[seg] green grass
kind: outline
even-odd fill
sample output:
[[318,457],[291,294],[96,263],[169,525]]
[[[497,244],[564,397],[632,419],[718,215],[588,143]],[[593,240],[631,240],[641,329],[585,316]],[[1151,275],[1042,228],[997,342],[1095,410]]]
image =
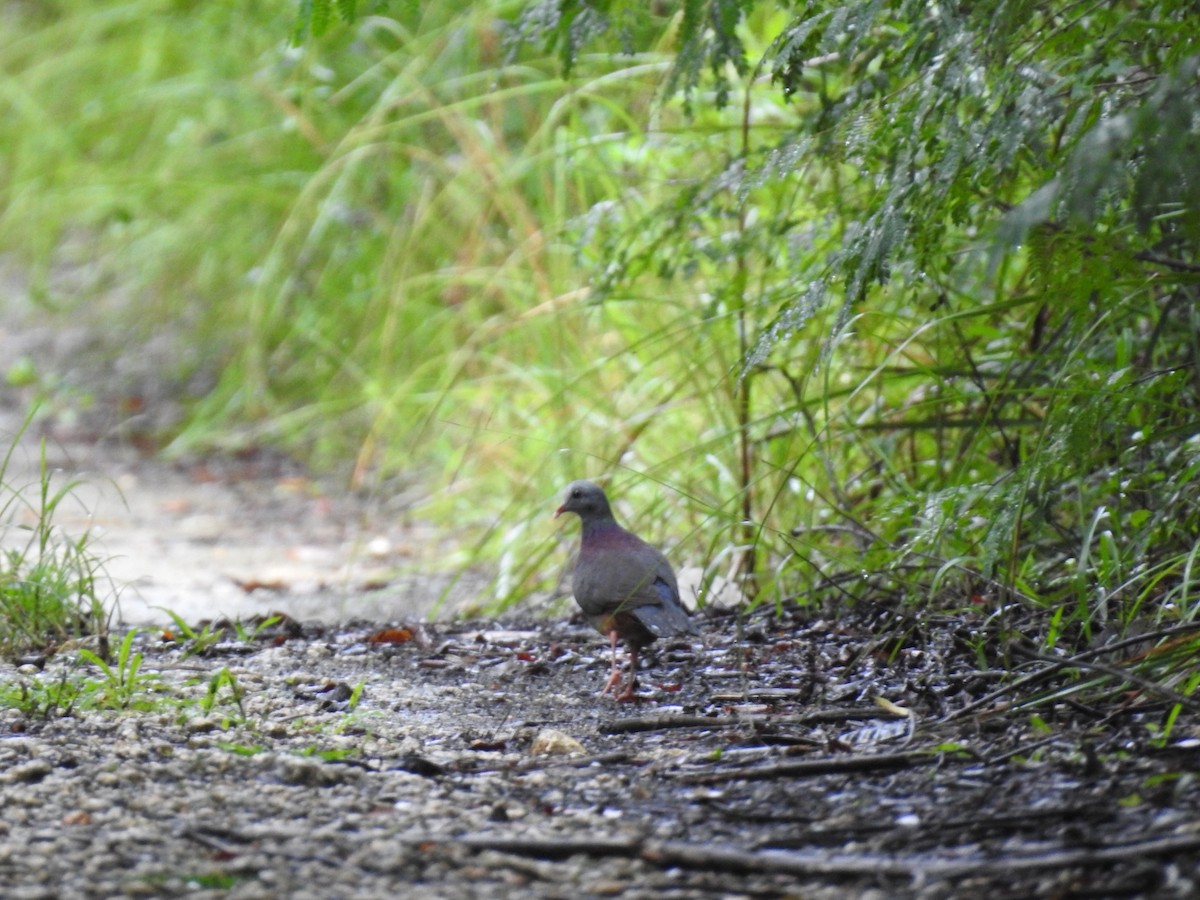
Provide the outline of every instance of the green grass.
[[39,720],[84,715],[90,712],[158,712],[181,709],[180,700],[157,673],[142,671],[143,654],[133,648],[138,632],[134,629],[128,632],[118,646],[114,659],[109,661],[86,647],[64,649],[51,670],[28,673],[23,671],[14,677],[0,682],[0,706],[21,711],[28,719]]
[[80,648],[78,654],[80,661],[100,670],[100,678],[91,683],[97,692],[96,705],[102,708],[151,710],[157,706],[154,695],[162,691],[161,679],[155,674],[142,672],[143,654],[132,649],[139,630],[130,628],[118,646],[114,659],[110,662],[86,648]]
[[55,522],[56,513],[63,504],[74,501],[73,492],[79,482],[58,483],[46,463],[45,446],[42,442],[38,480],[32,484],[13,483],[9,474],[20,439],[32,419],[32,415],[12,439],[0,461],[0,536],[4,543],[0,555],[0,656],[11,658],[25,652],[48,649],[74,638],[96,636],[101,655],[107,655],[108,628],[115,605],[115,589],[104,575],[103,562],[92,550],[88,533],[78,536],[66,534]]

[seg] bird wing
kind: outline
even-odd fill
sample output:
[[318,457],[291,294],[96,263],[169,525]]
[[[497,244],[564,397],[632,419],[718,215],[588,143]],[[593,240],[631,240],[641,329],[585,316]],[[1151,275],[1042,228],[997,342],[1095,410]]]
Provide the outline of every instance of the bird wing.
[[695,631],[695,626],[680,602],[677,582],[669,563],[660,551],[625,531],[609,540],[596,541],[583,548],[575,571],[574,592],[579,605],[590,615],[609,615],[619,612],[631,612],[655,637]]

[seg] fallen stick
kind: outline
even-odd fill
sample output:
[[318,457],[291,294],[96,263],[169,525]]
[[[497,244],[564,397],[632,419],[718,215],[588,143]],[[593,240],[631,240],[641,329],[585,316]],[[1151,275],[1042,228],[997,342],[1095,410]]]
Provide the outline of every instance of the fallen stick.
[[511,838],[486,836],[466,836],[456,841],[449,839],[432,839],[416,841],[419,845],[442,844],[454,844],[476,851],[487,850],[543,859],[564,859],[576,855],[599,857],[615,856],[629,858],[638,857],[642,852],[642,841],[635,838]]
[[896,715],[880,707],[871,707],[818,710],[810,713],[791,715],[754,714],[742,716],[730,715],[710,717],[695,715],[656,715],[618,719],[603,724],[597,729],[602,733],[611,735],[683,728],[707,728],[714,729],[751,726],[805,725],[875,719],[897,719]]
[[1129,861],[1148,857],[1188,852],[1200,848],[1200,834],[1183,834],[1120,845],[1029,853],[1013,853],[991,858],[974,857],[946,859],[931,855],[840,854],[819,852],[767,851],[754,852],[726,847],[716,847],[675,842],[647,845],[640,854],[643,859],[663,865],[736,872],[768,872],[799,876],[832,876],[883,875],[919,880],[971,877],[1004,876],[1016,871],[1023,872]]
[[812,777],[822,775],[906,768],[922,764],[936,763],[945,759],[944,755],[925,751],[913,751],[903,753],[864,755],[849,755],[842,757],[783,761],[766,765],[712,770],[696,773],[681,773],[675,780],[685,784],[702,785],[719,783],[732,780],[766,780],[780,778]]
[[708,717],[696,715],[660,715],[620,719],[602,724],[597,730],[601,733],[610,735],[636,733],[650,731],[689,728],[712,728],[716,729],[734,726],[740,724],[749,724],[749,720],[730,717]]
[[942,858],[931,854],[856,854],[770,850],[750,851],[726,845],[700,844],[675,841],[645,842],[637,839],[507,838],[471,835],[457,840],[431,839],[418,842],[423,845],[452,843],[477,852],[486,850],[544,859],[564,859],[575,855],[636,858],[661,866],[705,871],[770,873],[794,876],[876,876],[905,877],[916,880],[1004,876],[1011,873],[1111,863],[1190,852],[1200,848],[1200,833],[1174,835],[1117,845],[1026,853],[1015,852],[993,857]]

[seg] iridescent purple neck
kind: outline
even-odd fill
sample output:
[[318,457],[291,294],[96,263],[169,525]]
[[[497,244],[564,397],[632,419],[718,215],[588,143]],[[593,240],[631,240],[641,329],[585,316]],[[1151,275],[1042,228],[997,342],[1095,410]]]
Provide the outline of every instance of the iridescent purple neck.
[[582,521],[582,541],[589,544],[606,544],[619,543],[626,533],[611,515],[602,517],[598,516],[589,518]]

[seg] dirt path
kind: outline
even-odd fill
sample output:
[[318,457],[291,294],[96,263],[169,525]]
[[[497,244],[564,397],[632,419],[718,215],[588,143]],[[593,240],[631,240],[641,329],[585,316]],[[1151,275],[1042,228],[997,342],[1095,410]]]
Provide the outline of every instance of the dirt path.
[[[33,501],[39,485],[42,437],[46,438],[46,462],[58,486],[72,480],[79,482],[55,516],[55,524],[75,539],[87,533],[108,577],[119,589],[120,618],[131,625],[167,621],[162,606],[189,620],[216,617],[244,618],[278,608],[300,619],[331,622],[355,618],[385,620],[426,615],[435,608],[444,591],[454,586],[450,607],[479,600],[483,579],[461,579],[429,569],[438,537],[432,529],[387,516],[376,504],[335,496],[298,471],[288,471],[271,458],[174,465],[147,458],[135,450],[104,441],[88,444],[52,424],[47,434],[35,426],[15,451],[5,478]],[[0,443],[20,428],[21,420],[16,409],[0,407]],[[9,532],[8,543],[24,540],[25,532]],[[28,525],[32,517],[27,511],[20,519]]]
[[[176,465],[147,458],[136,450],[105,439],[90,443],[52,422],[44,429],[36,424],[15,449],[5,479],[33,503],[39,486],[42,438],[46,439],[46,463],[58,487],[69,480],[79,482],[55,514],[55,524],[74,539],[87,534],[108,578],[119,590],[120,620],[131,625],[168,621],[164,607],[191,621],[219,616],[244,618],[278,608],[300,619],[332,622],[361,617],[380,621],[428,615],[449,588],[448,610],[480,600],[484,579],[458,577],[430,569],[440,537],[431,529],[387,514],[382,504],[336,496],[318,482],[266,455],[256,458]],[[0,404],[0,445],[19,430],[23,411]],[[10,529],[3,540],[10,546],[27,538],[27,532]],[[27,510],[18,521],[31,525],[32,514]]]
[[[269,452],[169,464],[142,450],[144,439],[180,416],[177,394],[188,387],[167,380],[188,344],[168,329],[139,344],[136,354],[124,349],[130,338],[101,301],[64,316],[53,316],[30,301],[19,269],[0,255],[0,459],[35,405],[40,411],[10,459],[3,481],[34,502],[39,485],[42,441],[55,487],[78,480],[71,498],[60,506],[54,523],[74,540],[87,534],[110,582],[119,589],[120,620],[132,624],[168,622],[162,606],[189,620],[218,617],[243,618],[278,608],[302,620],[390,619],[423,616],[436,608],[452,611],[485,601],[486,580],[440,569],[445,537],[407,514],[404,497],[349,496]],[[0,547],[19,546],[29,533],[0,528]],[[32,524],[27,510],[16,517],[17,525]]]

